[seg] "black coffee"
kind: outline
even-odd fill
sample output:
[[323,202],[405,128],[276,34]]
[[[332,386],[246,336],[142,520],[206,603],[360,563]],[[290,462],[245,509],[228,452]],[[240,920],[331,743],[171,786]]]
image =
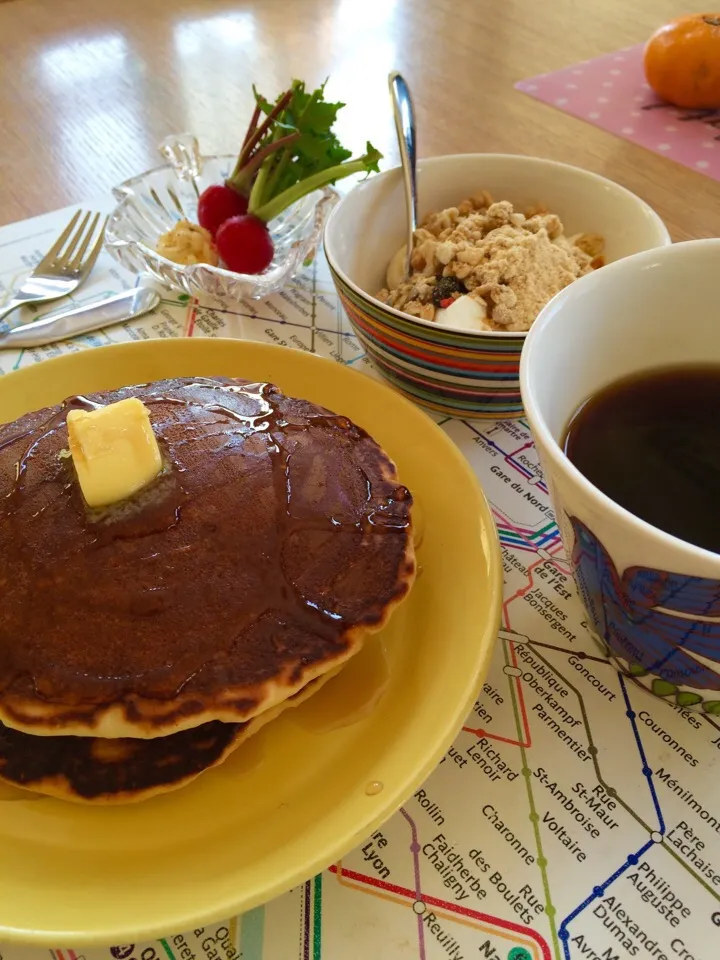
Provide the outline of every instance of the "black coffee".
[[575,413],[566,429],[564,440],[564,451],[582,474],[604,493],[636,516],[677,537],[720,554],[720,365],[693,365],[650,371],[615,382],[587,400]]

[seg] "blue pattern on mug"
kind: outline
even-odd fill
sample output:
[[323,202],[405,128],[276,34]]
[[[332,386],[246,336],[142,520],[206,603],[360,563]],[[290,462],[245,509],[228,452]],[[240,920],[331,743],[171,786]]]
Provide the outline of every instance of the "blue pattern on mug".
[[[707,690],[720,690],[720,581],[636,566],[628,567],[620,577],[604,546],[589,529],[575,517],[568,517],[575,535],[572,557],[575,576],[594,628],[618,657],[635,664],[671,683]],[[692,617],[715,618],[697,620]]]

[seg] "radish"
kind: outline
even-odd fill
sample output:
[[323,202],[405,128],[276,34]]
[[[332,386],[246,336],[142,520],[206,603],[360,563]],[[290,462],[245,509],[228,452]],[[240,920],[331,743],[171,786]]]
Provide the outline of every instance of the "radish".
[[246,214],[248,206],[248,199],[233,188],[225,184],[215,184],[206,188],[199,197],[198,208],[198,219],[200,226],[207,229],[214,238],[219,228],[225,221],[234,216]]
[[210,186],[202,194],[198,208],[199,223],[214,236],[221,258],[229,270],[255,275],[267,269],[273,259],[274,247],[267,225],[303,197],[352,174],[376,172],[382,155],[369,141],[362,156],[352,159],[352,153],[341,144],[332,128],[338,112],[345,104],[325,101],[324,84],[310,92],[303,82],[295,80],[272,104],[253,88],[255,107],[233,169],[223,185]]
[[252,215],[240,215],[231,217],[220,226],[215,239],[220,256],[228,268],[235,272],[247,274],[259,274],[271,264],[274,252],[274,246],[268,230],[264,222]]

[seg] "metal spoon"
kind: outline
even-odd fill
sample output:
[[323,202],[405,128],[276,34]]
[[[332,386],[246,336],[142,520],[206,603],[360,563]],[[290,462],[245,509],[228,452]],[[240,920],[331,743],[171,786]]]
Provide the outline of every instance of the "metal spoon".
[[417,227],[417,191],[416,168],[416,130],[413,104],[409,88],[401,73],[394,71],[389,74],[388,82],[393,105],[394,118],[399,145],[403,175],[407,216],[407,252],[405,264],[405,278],[409,277],[411,272],[410,263],[413,248],[414,234]]

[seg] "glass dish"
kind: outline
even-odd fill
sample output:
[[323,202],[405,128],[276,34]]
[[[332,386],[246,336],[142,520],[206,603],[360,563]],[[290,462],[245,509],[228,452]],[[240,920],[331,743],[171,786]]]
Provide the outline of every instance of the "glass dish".
[[325,221],[339,197],[334,190],[327,188],[304,197],[268,224],[275,249],[272,264],[260,275],[241,274],[207,264],[185,266],[175,263],[160,255],[155,249],[160,236],[183,218],[196,223],[198,198],[203,189],[213,183],[222,183],[230,173],[236,160],[235,156],[201,156],[196,138],[189,134],[167,137],[158,147],[168,163],[127,180],[112,190],[117,204],[109,219],[105,236],[105,247],[122,266],[132,271],[147,273],[160,282],[192,296],[207,296],[222,300],[259,299],[278,291],[314,257],[316,246],[320,242]]

